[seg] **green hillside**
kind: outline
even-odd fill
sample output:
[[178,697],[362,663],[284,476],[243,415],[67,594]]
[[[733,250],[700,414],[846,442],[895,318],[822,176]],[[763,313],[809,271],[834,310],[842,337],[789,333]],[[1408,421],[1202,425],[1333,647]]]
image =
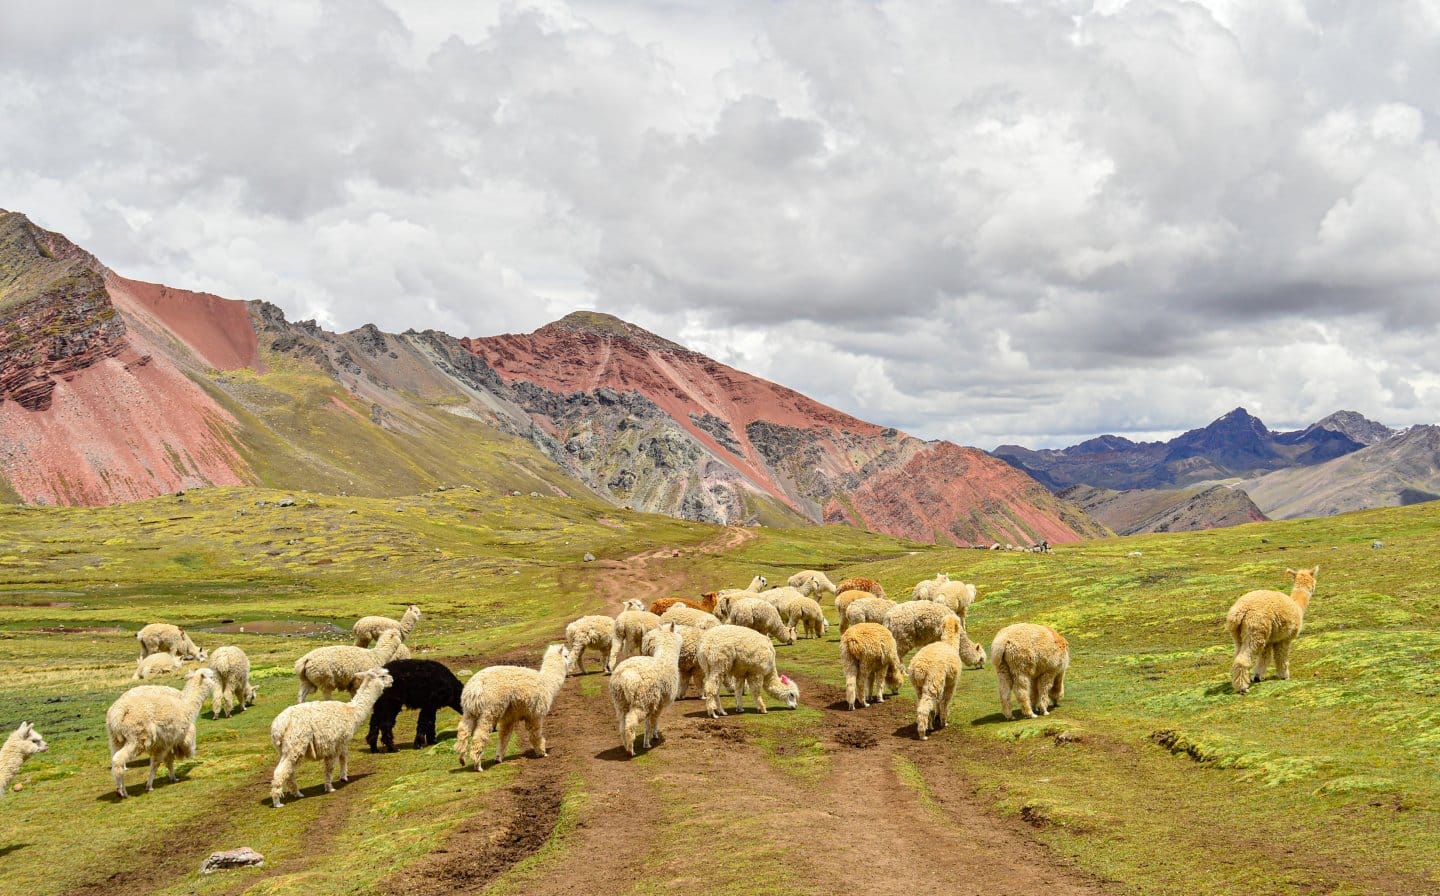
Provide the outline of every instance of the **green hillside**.
[[[669,892],[659,883],[705,870],[707,892],[825,892],[825,884],[791,870],[798,854],[774,855],[773,839],[838,782],[849,756],[826,746],[838,726],[885,721],[867,756],[894,757],[894,775],[946,825],[944,787],[955,786],[1055,850],[1057,866],[1073,867],[1120,893],[1414,893],[1440,890],[1435,664],[1440,652],[1440,565],[1432,551],[1440,507],[1432,505],[1207,532],[1086,542],[1045,555],[930,548],[843,528],[757,529],[743,545],[732,531],[570,499],[509,497],[463,488],[387,500],[216,488],[105,509],[0,507],[0,729],[32,719],[52,746],[24,766],[0,816],[0,891],[43,894],[81,892],[320,894],[401,891],[396,871],[429,859],[461,825],[490,816],[552,774],[557,799],[531,854],[498,873],[485,892],[535,892],[589,832],[644,823],[614,814],[615,775],[625,772],[684,837],[635,835],[639,864],[657,877],[637,877],[629,892]],[[531,665],[568,622],[650,579],[679,594],[769,575],[773,583],[806,566],[877,577],[896,598],[938,570],[980,585],[969,632],[987,646],[998,627],[1020,619],[1054,625],[1070,639],[1073,657],[1065,704],[1048,719],[1002,723],[991,670],[964,672],[948,728],[921,745],[900,725],[912,711],[908,683],[899,702],[850,714],[826,704],[840,680],[836,633],[778,649],[780,668],[802,681],[802,710],[729,718],[744,742],[719,753],[736,764],[758,755],[787,786],[758,827],[726,793],[679,785],[707,729],[692,699],[671,710],[678,734],[632,764],[566,752],[588,707],[611,731],[601,675],[566,682],[573,704],[547,727],[553,754],[480,772],[453,772],[454,713],[441,712],[439,745],[371,758],[357,738],[351,784],[319,796],[317,764],[301,766],[307,797],[279,811],[268,809],[269,720],[294,698],[293,659],[317,644],[342,642],[356,616],[420,604],[425,613],[412,641],[417,652],[471,670],[498,656]],[[203,647],[237,642],[250,654],[262,700],[231,720],[200,719],[198,760],[182,764],[182,781],[119,803],[110,792],[103,711],[130,683],[138,627],[161,618],[185,626]],[[1244,698],[1229,693],[1224,610],[1246,589],[1285,586],[1284,568],[1320,564],[1319,587],[1292,659],[1293,680],[1260,683]],[[267,867],[200,879],[194,868],[208,851],[242,844],[267,854]],[[793,829],[829,863],[844,861],[844,821]],[[408,742],[415,716],[405,714],[396,739]],[[626,568],[616,560],[644,552],[652,559]],[[144,769],[129,771],[132,795]]]

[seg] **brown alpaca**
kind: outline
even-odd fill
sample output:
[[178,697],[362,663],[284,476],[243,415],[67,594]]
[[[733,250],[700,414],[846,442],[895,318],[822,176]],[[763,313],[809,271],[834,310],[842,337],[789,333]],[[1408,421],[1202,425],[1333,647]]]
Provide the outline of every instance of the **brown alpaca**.
[[649,612],[662,616],[671,606],[683,605],[709,613],[714,613],[718,592],[707,592],[702,595],[702,600],[698,601],[678,597],[674,597],[658,599],[650,605]]
[[1292,592],[1288,595],[1272,590],[1256,590],[1243,595],[1230,609],[1226,618],[1226,626],[1235,643],[1236,651],[1231,670],[1231,683],[1237,694],[1247,694],[1251,683],[1262,680],[1269,661],[1273,658],[1277,675],[1281,680],[1290,678],[1288,659],[1293,640],[1301,630],[1305,610],[1314,593],[1319,565],[1310,570],[1285,570],[1293,580]]
[[883,587],[875,580],[868,578],[849,578],[837,585],[837,595],[849,590],[855,590],[868,592],[874,596],[883,598],[887,596]]

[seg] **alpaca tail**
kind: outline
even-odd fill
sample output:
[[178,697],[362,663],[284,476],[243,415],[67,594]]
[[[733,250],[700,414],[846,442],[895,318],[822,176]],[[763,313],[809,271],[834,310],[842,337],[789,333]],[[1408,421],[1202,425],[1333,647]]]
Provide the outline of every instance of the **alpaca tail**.
[[1268,632],[1249,618],[1248,612],[1242,612],[1227,618],[1227,627],[1235,640],[1237,647],[1231,670],[1231,684],[1236,693],[1244,694],[1248,691],[1255,663],[1264,649]]

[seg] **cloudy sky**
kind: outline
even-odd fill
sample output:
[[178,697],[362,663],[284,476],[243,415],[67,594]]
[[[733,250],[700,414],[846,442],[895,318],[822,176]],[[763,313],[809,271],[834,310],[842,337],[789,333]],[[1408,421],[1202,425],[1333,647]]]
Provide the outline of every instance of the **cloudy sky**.
[[1297,427],[1344,406],[1393,425],[1440,421],[1440,288],[1440,1],[1317,0],[817,2],[468,2],[350,0],[207,3],[0,0],[0,204],[70,236],[123,274],[239,298],[263,298],[342,331],[371,321],[390,331],[431,327],[469,336],[531,330],[578,307],[607,311],[877,423],[973,445],[1063,446],[1097,433],[1173,434],[1244,404],[1274,428]]

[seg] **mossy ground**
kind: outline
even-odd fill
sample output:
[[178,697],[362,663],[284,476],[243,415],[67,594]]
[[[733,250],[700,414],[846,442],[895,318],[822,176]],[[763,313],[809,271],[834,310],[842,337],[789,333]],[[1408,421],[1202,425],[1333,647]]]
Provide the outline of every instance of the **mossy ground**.
[[[554,641],[567,619],[599,608],[594,565],[579,561],[586,550],[603,559],[714,539],[714,528],[567,499],[507,497],[465,488],[392,499],[337,498],[266,491],[216,488],[97,510],[0,506],[0,727],[34,720],[52,747],[25,765],[0,817],[0,892],[65,893],[99,882],[143,853],[158,863],[140,891],[162,893],[346,893],[371,891],[388,872],[429,852],[522,771],[510,763],[481,775],[453,771],[453,716],[442,713],[440,745],[376,757],[355,748],[352,785],[316,799],[319,767],[301,770],[307,797],[278,812],[267,808],[270,719],[293,698],[292,660],[313,645],[342,642],[355,617],[420,603],[425,614],[414,642],[422,655],[470,660]],[[1074,657],[1064,705],[1048,719],[1000,721],[992,671],[965,671],[947,729],[926,742],[997,811],[1023,817],[1050,847],[1129,892],[1300,893],[1421,892],[1440,890],[1440,757],[1434,669],[1440,652],[1440,563],[1433,550],[1440,506],[1422,506],[1210,532],[1087,542],[1042,555],[931,548],[841,528],[763,530],[734,552],[685,560],[692,589],[744,584],[757,571],[777,583],[801,567],[876,577],[897,597],[941,569],[981,587],[969,630],[982,644],[1012,620],[1051,623],[1068,636]],[[159,618],[185,626],[204,645],[238,642],[252,658],[262,702],[231,720],[200,721],[200,758],[182,766],[182,781],[119,804],[110,793],[103,714],[133,672],[136,628]],[[1284,567],[1319,564],[1320,585],[1292,659],[1293,680],[1262,682],[1243,698],[1229,692],[1224,610],[1247,589],[1285,587]],[[783,860],[744,821],[695,813],[693,792],[666,793],[656,784],[662,811],[699,832],[729,831],[743,849],[711,851],[716,887],[785,890]],[[798,787],[824,786],[828,759],[818,743],[827,709],[742,716],[748,738]],[[584,780],[567,782],[557,830],[543,851],[494,882],[495,892],[518,892],[567,846],[566,819],[595,811]],[[840,682],[835,627],[825,639],[779,648],[781,669],[809,681]],[[200,879],[193,856],[243,843],[267,854],[267,869]],[[672,868],[691,841],[681,836],[646,846],[646,865]],[[294,637],[237,630],[264,621],[309,624],[330,634]],[[895,772],[922,796],[932,783],[911,763]],[[604,700],[600,675],[572,684]],[[658,772],[667,760],[663,746],[643,757]]]

